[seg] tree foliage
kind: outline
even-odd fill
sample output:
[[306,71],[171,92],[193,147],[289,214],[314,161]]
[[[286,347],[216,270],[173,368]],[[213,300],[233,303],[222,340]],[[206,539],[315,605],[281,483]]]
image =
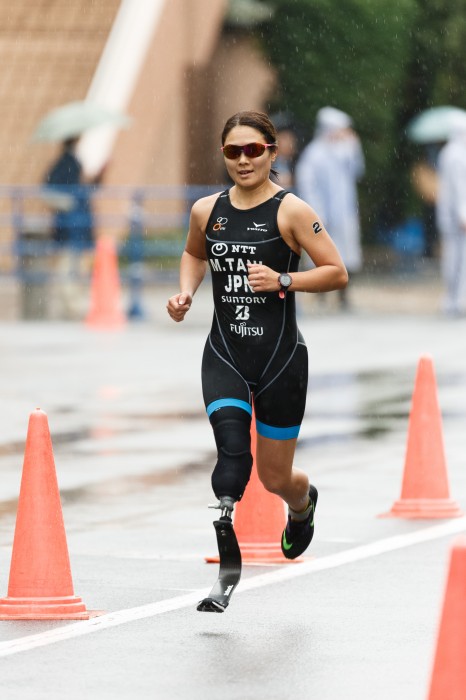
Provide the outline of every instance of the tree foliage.
[[466,0],[365,0],[265,0],[275,11],[272,18],[261,30],[262,45],[278,75],[280,89],[268,109],[290,111],[304,128],[306,139],[312,135],[316,111],[325,104],[337,107],[351,114],[362,140],[367,162],[367,174],[361,189],[362,218],[366,236],[371,234],[377,226],[403,219],[414,205],[409,183],[409,167],[417,148],[405,141],[404,130],[409,120],[421,111],[435,105],[450,104],[465,107],[466,54]]

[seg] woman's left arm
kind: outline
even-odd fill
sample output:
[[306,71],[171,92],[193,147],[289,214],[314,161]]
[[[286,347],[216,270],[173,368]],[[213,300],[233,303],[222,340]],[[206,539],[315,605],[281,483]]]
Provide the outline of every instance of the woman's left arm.
[[[302,200],[290,193],[283,201],[279,210],[278,223],[282,236],[287,244],[299,255],[303,248],[314,263],[315,268],[300,272],[291,273],[292,281],[289,291],[316,292],[326,292],[346,288],[348,281],[348,273],[336,247],[316,212]],[[277,276],[287,270],[273,270],[266,265],[249,265],[249,283],[255,292],[280,290],[280,285]]]

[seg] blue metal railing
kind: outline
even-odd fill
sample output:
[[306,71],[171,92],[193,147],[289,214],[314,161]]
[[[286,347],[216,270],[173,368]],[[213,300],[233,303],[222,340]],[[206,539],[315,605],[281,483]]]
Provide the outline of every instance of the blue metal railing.
[[[171,186],[167,185],[137,186],[79,186],[79,191],[87,191],[92,205],[102,200],[127,202],[129,211],[125,214],[108,212],[104,213],[97,211],[93,214],[97,229],[102,226],[118,228],[128,224],[135,210],[144,227],[155,230],[185,225],[193,202],[199,198],[221,190],[223,186]],[[23,232],[31,223],[35,226],[50,226],[53,214],[49,211],[30,213],[31,204],[41,204],[44,210],[50,204],[53,194],[69,195],[73,197],[77,190],[74,186],[44,187],[31,185],[17,186],[0,185],[0,229],[9,229],[17,236]],[[149,211],[144,208],[148,202],[153,202],[155,206],[172,202],[182,205],[182,212],[170,213],[159,211]],[[4,211],[6,205],[9,211]]]
[[[103,186],[79,186],[80,193],[85,193],[91,207],[93,227],[96,233],[103,231],[114,234],[121,263],[120,270],[122,278],[129,286],[130,296],[129,316],[135,318],[142,315],[141,300],[144,284],[150,282],[166,259],[179,257],[183,248],[192,204],[199,198],[222,190],[223,186],[183,186],[167,185],[135,186]],[[53,237],[54,227],[58,219],[56,205],[66,210],[73,206],[76,189],[72,187],[16,186],[0,185],[0,257],[3,261],[4,269],[0,268],[0,274],[15,274],[23,285],[45,285],[52,275],[52,258],[63,246]],[[80,226],[78,213],[74,219],[76,231]],[[77,255],[81,246],[75,241]]]

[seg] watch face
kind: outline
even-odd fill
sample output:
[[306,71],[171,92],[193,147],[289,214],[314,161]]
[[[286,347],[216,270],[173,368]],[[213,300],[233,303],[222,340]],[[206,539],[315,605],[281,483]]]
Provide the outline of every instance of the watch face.
[[286,273],[282,273],[279,278],[280,284],[284,287],[288,287],[292,284],[292,279],[290,275]]

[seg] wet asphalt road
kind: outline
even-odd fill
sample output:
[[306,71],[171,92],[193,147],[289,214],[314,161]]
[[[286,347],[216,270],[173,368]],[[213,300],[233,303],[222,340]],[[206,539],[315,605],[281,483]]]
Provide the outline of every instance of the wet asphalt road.
[[[243,699],[293,700],[297,695],[326,700],[345,698],[419,700],[426,697],[450,548],[464,521],[440,521],[447,529],[435,532],[436,522],[378,518],[400,495],[408,416],[418,358],[425,352],[434,357],[452,497],[466,510],[465,430],[466,400],[466,321],[441,319],[435,312],[415,314],[357,312],[347,315],[302,312],[300,326],[309,347],[311,377],[306,418],[295,463],[307,471],[320,490],[315,539],[306,564],[277,567],[245,567],[241,585],[224,615],[198,614],[194,603],[214,582],[217,567],[204,563],[204,556],[216,551],[209,478],[214,458],[213,442],[202,404],[199,367],[211,312],[209,292],[202,290],[187,322],[176,326],[164,315],[164,300],[173,290],[169,286],[151,299],[150,320],[115,333],[96,332],[79,323],[1,323],[0,540],[0,596],[6,595],[19,482],[29,413],[39,405],[48,415],[63,506],[75,591],[89,608],[107,611],[100,628],[69,622],[0,622],[0,684],[3,699],[161,698],[186,700]],[[280,580],[282,570],[290,571],[289,580]],[[421,531],[426,541],[415,541]]]

